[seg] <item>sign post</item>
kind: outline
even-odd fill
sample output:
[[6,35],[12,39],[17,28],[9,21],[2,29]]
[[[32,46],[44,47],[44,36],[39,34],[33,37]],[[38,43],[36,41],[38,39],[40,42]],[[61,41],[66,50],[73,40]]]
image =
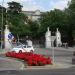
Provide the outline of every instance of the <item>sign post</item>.
[[54,65],[55,61],[55,55],[53,54],[55,54],[54,50],[54,46],[53,44],[52,51],[52,61]]

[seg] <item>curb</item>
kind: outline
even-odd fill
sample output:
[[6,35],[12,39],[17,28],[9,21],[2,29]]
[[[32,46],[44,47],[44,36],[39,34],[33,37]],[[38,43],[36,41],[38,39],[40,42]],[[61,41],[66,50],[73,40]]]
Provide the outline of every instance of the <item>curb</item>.
[[[21,70],[36,70],[40,69],[38,70],[43,69],[60,69],[69,68],[75,66],[75,65],[62,63],[55,63],[52,65],[40,66],[25,66],[23,62],[21,62],[22,64],[20,68],[18,69]],[[4,54],[6,52],[1,52],[0,54]],[[10,58],[7,59],[12,60]],[[17,59],[16,61],[18,61]]]
[[73,67],[73,65],[61,64],[57,63],[53,65],[40,66],[26,66],[22,69],[25,70],[34,70],[47,69],[61,69]]

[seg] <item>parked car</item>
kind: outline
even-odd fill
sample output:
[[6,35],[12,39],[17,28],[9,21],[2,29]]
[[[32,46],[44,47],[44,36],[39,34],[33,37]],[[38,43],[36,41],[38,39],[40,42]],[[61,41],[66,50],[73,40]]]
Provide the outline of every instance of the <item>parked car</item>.
[[21,52],[33,52],[34,50],[33,46],[23,45],[18,45],[20,46],[16,46],[12,48],[12,51],[15,51],[16,53]]

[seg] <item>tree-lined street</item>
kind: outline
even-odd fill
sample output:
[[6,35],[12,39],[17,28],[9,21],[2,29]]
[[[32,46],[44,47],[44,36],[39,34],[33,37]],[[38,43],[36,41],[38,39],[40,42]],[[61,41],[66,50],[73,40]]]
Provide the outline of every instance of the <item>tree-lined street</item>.
[[[75,45],[75,0],[72,0],[68,2],[67,6],[68,7],[63,9],[65,10],[56,9],[56,8],[52,10],[48,11],[40,12],[40,14],[38,15],[39,12],[35,12],[35,15],[33,11],[31,11],[30,15],[26,14],[22,9],[23,6],[19,3],[14,1],[6,3],[8,7],[4,7],[4,0],[3,1],[2,5],[0,5],[0,26],[1,36],[0,34],[1,41],[0,39],[1,45],[1,51],[3,50],[3,53],[0,52],[0,75],[75,75],[75,65],[73,64],[72,63],[72,58],[74,57]],[[10,52],[8,53],[9,57],[6,57],[4,53],[5,50],[9,50],[9,49],[4,47],[6,42],[6,46],[7,45],[9,41],[9,44],[13,43],[16,44],[18,40],[18,42],[20,42],[25,43],[21,45],[23,45],[25,44],[30,47],[30,46],[34,46],[34,53],[36,53],[37,54],[33,54],[30,52],[30,54],[28,55],[26,56],[31,57],[26,59],[24,58],[26,57],[25,53],[22,55],[21,55],[22,51],[20,48],[19,52],[21,52],[21,53],[17,53],[11,52],[11,55]],[[7,29],[7,33],[9,30],[9,32],[11,31],[13,38],[8,38],[9,33],[6,38],[4,34],[5,34],[4,29]],[[45,65],[49,63],[44,59],[45,57],[49,57],[52,61],[51,65]],[[59,45],[56,40],[58,39],[58,43],[60,38],[61,40],[61,46],[62,47],[54,46],[58,44]],[[49,34],[48,38],[52,38],[48,40],[45,35],[47,31],[47,27],[48,29]],[[47,43],[46,42],[46,38],[47,40],[47,42],[51,42],[51,43],[51,47],[47,47],[46,48]],[[35,17],[32,17],[35,19],[36,17],[37,15],[39,17],[38,19],[33,21],[31,17],[32,16],[36,16]],[[30,64],[33,65],[38,64],[35,66],[27,66],[28,62],[27,62],[25,61],[29,61]],[[60,32],[60,37],[58,37],[56,36],[56,32],[58,32],[59,30]],[[28,43],[26,43],[29,39],[31,44],[32,45],[28,45]],[[2,49],[2,45],[5,49],[4,50]],[[5,28],[5,25],[9,26]],[[25,57],[23,58],[17,58],[19,57]],[[46,63],[46,64],[40,63],[42,62]],[[42,65],[40,66],[36,66],[40,64]],[[13,53],[14,55],[16,57],[13,57]],[[31,53],[33,55],[29,56]],[[49,43],[47,44],[50,46]],[[17,54],[18,56],[18,57],[16,56]],[[30,50],[32,51],[33,49]],[[34,58],[36,59],[31,59]],[[36,4],[35,2],[34,4]],[[21,46],[20,44],[19,46]],[[12,49],[11,47],[10,49]],[[11,57],[12,55],[12,59]],[[57,28],[57,31],[56,30]],[[23,50],[23,47],[22,48]],[[41,56],[42,55],[44,56]],[[48,60],[49,58],[47,59]],[[74,61],[75,63],[75,60]]]
[[[56,31],[56,27],[57,29],[58,27],[61,34],[62,42],[67,42],[69,46],[73,46],[74,45],[75,29],[75,25],[74,25],[75,23],[74,18],[75,20],[74,14],[75,10],[74,9],[75,2],[74,0],[70,0],[72,1],[70,3],[69,1],[68,8],[66,8],[63,10],[57,9],[51,10],[47,12],[41,12],[39,19],[35,21],[33,21],[30,19],[29,19],[27,14],[23,13],[22,8],[23,6],[19,3],[13,1],[11,2],[6,3],[8,4],[8,8],[6,8],[2,6],[0,6],[0,12],[1,11],[2,8],[3,8],[3,30],[6,23],[7,24],[8,24],[11,31],[15,36],[17,39],[17,34],[21,40],[22,39],[26,38],[27,35],[30,36],[31,40],[32,39],[34,40],[32,41],[39,40],[40,37],[40,42],[42,42],[42,38],[45,42],[44,36],[45,36],[45,32],[47,31],[47,27],[49,27],[52,32],[53,37],[55,34],[54,32]],[[2,17],[1,12],[0,13],[0,18]],[[1,19],[0,21],[0,24],[2,28],[1,21]],[[43,45],[44,43],[44,42],[42,43]]]

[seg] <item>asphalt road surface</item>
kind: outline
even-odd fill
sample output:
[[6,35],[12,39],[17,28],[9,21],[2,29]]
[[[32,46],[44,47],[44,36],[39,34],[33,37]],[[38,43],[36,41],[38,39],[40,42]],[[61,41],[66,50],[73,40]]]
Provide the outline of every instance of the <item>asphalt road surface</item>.
[[46,69],[42,70],[19,70],[21,71],[12,70],[0,71],[0,75],[75,75],[75,68],[74,67],[72,68],[66,69],[62,69],[52,70],[48,69],[44,70]]
[[[63,48],[56,48],[56,49],[54,49],[54,61],[55,63],[57,62],[57,63],[62,63],[63,64],[64,63],[64,64],[72,65],[72,56],[73,56],[73,52],[75,51],[73,49],[63,49]],[[18,68],[20,65],[17,65],[16,61],[13,61],[13,60],[9,60],[10,62],[8,62],[8,60],[6,58],[0,56],[0,70],[2,70],[2,67],[3,69],[8,70],[11,69],[14,70],[14,67],[15,67],[15,69]],[[43,49],[43,48],[38,48],[35,50],[35,53],[40,54],[51,56],[52,59],[52,52],[53,52],[53,49]],[[33,73],[35,74],[35,73],[41,73],[40,75],[42,74],[42,75],[46,75],[47,72],[49,73],[52,73],[52,72],[48,72],[49,70],[48,71],[47,70],[45,71],[46,73],[45,74],[43,74],[45,72],[41,70],[41,71],[39,70],[39,72],[37,71],[34,72],[34,71],[30,70],[30,72],[32,73],[31,75],[33,75]],[[7,72],[9,72],[10,73],[10,71],[4,71],[4,74],[6,72],[6,75],[8,75]],[[15,72],[15,73],[18,73],[19,71],[17,72],[16,71],[11,71],[12,73]],[[55,72],[58,71],[58,70],[54,70]],[[62,70],[62,71],[67,71],[67,70]],[[59,73],[61,73],[61,70],[59,70],[60,72]],[[25,72],[28,73],[29,71],[27,71],[27,72],[25,71]],[[3,71],[1,71],[1,73],[0,74],[3,72]],[[74,71],[75,69],[73,68]],[[14,64],[15,62],[16,64]],[[20,72],[22,72],[21,70]],[[72,71],[71,69],[70,70]],[[13,74],[16,75],[16,74]],[[12,64],[11,63],[12,62]],[[24,71],[23,72],[24,73]],[[55,74],[55,75],[57,75]],[[8,66],[7,65],[8,65]],[[13,65],[14,65],[14,66]],[[11,66],[12,66],[12,67]],[[17,67],[16,66],[17,66]],[[71,72],[72,73],[72,72]],[[38,74],[37,74],[38,75]],[[58,74],[57,74],[58,75]],[[62,75],[63,75],[63,74]]]
[[[49,56],[50,56],[53,60],[52,56],[53,58],[53,55],[54,55],[54,61],[57,62],[69,64],[72,64],[72,59],[74,51],[74,48],[67,48],[69,49],[63,48],[58,48],[46,49],[42,48],[44,49],[40,48],[36,48],[35,53]],[[53,53],[53,49],[54,50],[54,54]]]
[[54,51],[54,55],[57,56],[72,56],[75,49],[73,48],[67,48],[69,49],[63,48],[53,48],[49,49],[43,48],[35,48],[35,51],[34,52],[39,54],[48,55],[52,55],[53,49]]
[[22,68],[24,65],[22,62],[16,59],[13,59],[5,57],[0,57],[0,71],[5,70],[22,70]]

